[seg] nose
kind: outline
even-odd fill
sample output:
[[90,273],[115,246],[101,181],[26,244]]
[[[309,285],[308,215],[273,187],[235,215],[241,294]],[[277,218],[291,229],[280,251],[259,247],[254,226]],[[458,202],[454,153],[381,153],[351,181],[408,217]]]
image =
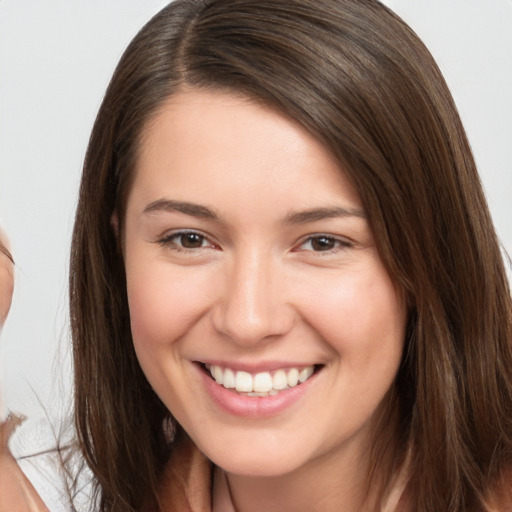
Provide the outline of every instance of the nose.
[[232,342],[242,346],[250,346],[275,339],[285,334],[291,330],[294,320],[293,306],[286,300],[286,276],[277,262],[273,262],[269,255],[253,253],[235,258],[223,281],[224,286],[214,307],[212,313],[213,325],[216,331],[229,338]]

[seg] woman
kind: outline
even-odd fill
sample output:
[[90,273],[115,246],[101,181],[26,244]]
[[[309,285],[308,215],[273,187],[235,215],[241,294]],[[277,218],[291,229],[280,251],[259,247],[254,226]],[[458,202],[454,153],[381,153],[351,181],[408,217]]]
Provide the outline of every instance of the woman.
[[94,126],[85,162],[73,239],[70,280],[75,374],[76,424],[81,450],[96,479],[98,509],[183,511],[314,510],[511,511],[510,483],[511,429],[511,299],[499,248],[464,131],[442,76],[421,41],[393,14],[376,1],[292,0],[285,2],[239,0],[177,1],[153,18],[130,44],[112,79]]
[[[194,504],[194,493],[179,497],[176,481],[205,466],[190,463],[187,436],[217,467],[212,473],[214,505],[218,498],[234,509],[301,510],[371,510],[398,502],[404,510],[509,510],[510,498],[501,494],[510,462],[511,360],[511,304],[500,252],[464,132],[448,90],[432,58],[410,30],[378,2],[325,1],[257,2],[243,1],[177,2],[152,19],[127,49],[112,80],[96,122],[87,155],[74,233],[71,273],[71,300],[76,377],[76,418],[82,449],[98,480],[102,510],[156,508],[157,501]],[[279,370],[314,372],[296,401],[280,410],[278,397],[240,395],[246,390],[258,393]],[[232,386],[235,378],[238,394],[220,389]],[[174,498],[164,491],[174,484]],[[310,417],[311,429],[300,426]]]

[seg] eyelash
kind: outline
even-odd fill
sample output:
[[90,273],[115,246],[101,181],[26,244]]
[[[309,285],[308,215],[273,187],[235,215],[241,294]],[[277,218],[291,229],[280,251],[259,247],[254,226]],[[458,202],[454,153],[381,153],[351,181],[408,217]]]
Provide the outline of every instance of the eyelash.
[[[196,231],[190,230],[185,230],[172,233],[157,241],[160,245],[168,247],[178,252],[191,252],[195,251],[199,249],[210,248],[214,247],[213,243],[209,242],[208,237],[201,233]],[[192,235],[197,237],[201,241],[201,245],[198,247],[187,247],[189,248],[183,246],[183,238],[188,235]],[[181,239],[181,244],[176,242],[175,240],[178,240]],[[208,242],[208,245],[202,245],[206,242]]]
[[[332,235],[322,234],[317,234],[313,235],[310,235],[301,241],[301,242],[294,251],[296,252],[301,251],[310,251],[319,254],[332,254],[352,247],[354,245],[345,239],[337,237]],[[334,245],[324,250],[314,250],[313,244],[320,241],[326,242]],[[306,249],[300,248],[307,244],[311,245],[311,249]]]
[[[208,237],[200,232],[189,230],[185,230],[172,233],[159,240],[160,245],[169,247],[178,252],[193,252],[199,249],[212,248],[216,246],[209,241]],[[292,252],[309,251],[320,254],[332,254],[340,250],[351,248],[354,245],[345,239],[339,238],[331,235],[323,234],[310,235],[301,241],[299,245],[294,248]],[[197,247],[183,247],[183,239],[188,235],[194,235],[202,244]],[[325,249],[314,250],[314,246],[315,242],[331,244],[332,246]],[[310,245],[310,249],[303,248],[306,244]],[[181,240],[181,243],[176,242],[176,240]],[[204,245],[206,241],[208,245]]]

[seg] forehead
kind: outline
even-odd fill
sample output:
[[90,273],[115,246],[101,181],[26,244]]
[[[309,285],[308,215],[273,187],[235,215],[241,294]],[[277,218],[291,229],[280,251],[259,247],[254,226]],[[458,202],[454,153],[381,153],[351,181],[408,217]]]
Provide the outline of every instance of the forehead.
[[188,90],[172,95],[152,118],[143,131],[139,151],[133,184],[134,188],[150,189],[152,181],[173,179],[175,185],[186,184],[193,186],[198,193],[215,182],[216,188],[225,187],[247,191],[264,182],[269,193],[273,185],[296,187],[299,182],[306,193],[308,187],[321,182],[325,188],[335,192],[341,190],[350,195],[350,200],[357,203],[359,199],[339,163],[325,146],[297,122],[279,112],[236,94],[198,90]]
[[[172,95],[155,113],[142,131],[140,150],[141,156],[155,150],[159,143],[175,142],[181,144],[187,144],[183,148],[192,157],[204,157],[201,151],[207,144],[210,151],[215,145],[234,152],[237,148],[247,159],[260,150],[263,143],[268,152],[279,149],[283,153],[301,151],[304,157],[311,155],[317,158],[320,152],[325,159],[332,159],[334,165],[334,159],[325,147],[295,120],[279,111],[239,93],[219,90],[188,89]],[[248,137],[252,139],[252,148],[241,144],[242,140]]]

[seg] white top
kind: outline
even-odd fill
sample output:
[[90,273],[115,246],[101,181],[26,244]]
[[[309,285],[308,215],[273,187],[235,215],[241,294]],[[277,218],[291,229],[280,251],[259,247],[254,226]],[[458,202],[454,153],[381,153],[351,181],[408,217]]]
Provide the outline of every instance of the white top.
[[[70,428],[56,427],[46,418],[42,419],[28,419],[14,432],[9,442],[10,451],[16,459],[21,469],[30,481],[50,512],[68,512],[72,510],[79,512],[88,512],[92,511],[91,472],[86,468],[79,472],[82,464],[78,454],[73,455],[64,467],[57,446],[65,447],[70,437]],[[73,479],[77,477],[76,494],[72,497],[69,487]],[[64,447],[62,452],[64,458],[68,452]]]

